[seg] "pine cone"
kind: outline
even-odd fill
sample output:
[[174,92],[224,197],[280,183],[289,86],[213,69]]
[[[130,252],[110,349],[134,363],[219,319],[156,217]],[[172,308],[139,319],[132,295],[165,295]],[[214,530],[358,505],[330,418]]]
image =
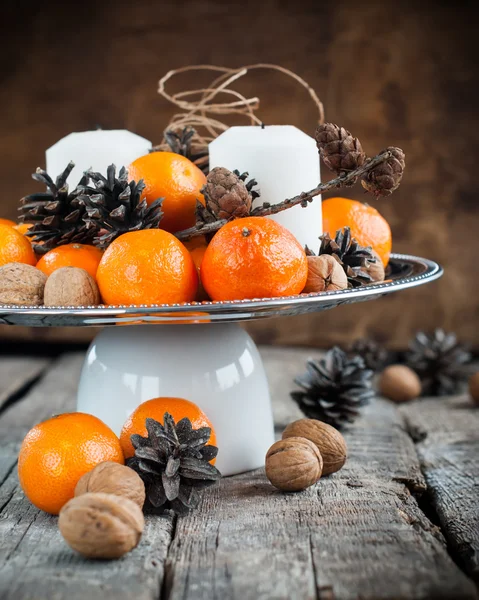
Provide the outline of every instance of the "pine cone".
[[303,389],[299,391],[292,391],[291,396],[305,415],[309,418],[321,420],[339,429],[346,423],[351,423],[358,416],[360,407],[366,405],[375,395],[372,385],[373,371],[365,368],[364,360],[359,356],[349,358],[347,354],[337,346],[328,351],[322,360],[308,360],[306,373],[295,379],[295,383]]
[[204,195],[206,203],[206,210],[218,219],[224,219],[228,220],[249,216],[253,199],[252,194],[245,183],[243,177],[237,172],[232,172],[225,168],[221,167],[216,167],[210,171],[207,177],[207,183],[203,187],[201,191]]
[[324,163],[330,170],[335,172],[340,175],[353,170],[363,165],[366,159],[366,155],[363,150],[360,141],[356,138],[352,136],[350,132],[343,128],[331,123],[326,123],[317,127],[315,134],[316,143],[322,159]]
[[127,460],[127,465],[138,473],[145,484],[147,500],[156,509],[171,509],[178,514],[182,515],[198,505],[199,499],[198,490],[212,485],[221,477],[221,473],[209,462],[216,457],[218,450],[215,446],[207,445],[212,431],[206,426],[193,431],[191,421],[185,417],[176,424],[170,413],[165,413],[163,420],[164,425],[151,418],[146,419],[147,438],[137,434],[131,435],[131,441],[135,449],[135,456]]
[[405,155],[401,148],[394,147],[389,147],[381,152],[388,151],[392,153],[391,157],[364,175],[361,181],[362,186],[369,192],[377,196],[388,196],[394,192],[400,185],[405,167]]
[[430,335],[419,331],[409,345],[410,349],[406,356],[406,363],[417,373],[421,380],[423,395],[430,395],[439,396],[452,394],[458,392],[470,373],[466,365],[471,361],[471,354],[459,343],[455,334],[445,332],[441,329],[437,329]]
[[[209,172],[209,154],[208,145],[204,143],[195,142],[196,130],[190,126],[186,126],[179,132],[169,129],[165,131],[164,136],[170,151],[186,157],[197,166],[206,174]],[[152,151],[164,150],[164,147],[154,147]]]
[[348,348],[348,353],[350,357],[357,355],[361,356],[363,359],[367,368],[377,372],[381,370],[387,362],[388,356],[387,350],[372,339],[365,338],[361,338],[354,341]]
[[[349,226],[337,231],[333,240],[328,232],[319,237],[321,243],[318,255],[328,254],[333,256],[342,266],[348,278],[348,282],[351,287],[359,287],[362,285],[376,282],[379,280],[372,276],[372,268],[379,259],[377,255],[372,251],[371,247],[362,247],[352,235]],[[308,248],[305,252],[309,255],[314,255]]]

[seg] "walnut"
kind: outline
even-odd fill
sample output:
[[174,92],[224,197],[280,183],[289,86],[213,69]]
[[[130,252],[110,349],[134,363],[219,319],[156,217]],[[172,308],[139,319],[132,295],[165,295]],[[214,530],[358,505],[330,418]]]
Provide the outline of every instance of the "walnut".
[[43,304],[44,293],[44,289],[47,279],[43,272],[33,266],[21,263],[9,263],[0,267],[0,304],[30,306],[38,306]]
[[44,297],[45,306],[83,306],[96,305],[100,303],[100,294],[96,283],[89,273],[82,269],[74,267],[63,267],[54,271],[48,278],[45,286]]
[[346,462],[347,454],[347,447],[344,438],[340,432],[330,425],[318,420],[305,418],[295,421],[287,426],[282,435],[283,440],[293,437],[301,437],[307,439],[316,445],[323,459],[322,477],[340,470]]
[[479,405],[479,372],[477,372],[472,375],[471,376],[469,380],[469,392],[471,397],[476,405]]
[[106,461],[99,464],[91,471],[87,473],[79,480],[75,489],[75,496],[79,496],[89,492],[99,492],[117,495],[130,499],[142,508],[145,501],[145,486],[142,480],[134,470],[126,466],[110,461]]
[[342,290],[348,287],[347,277],[342,267],[339,263],[333,256],[327,254],[319,256],[308,256],[308,274],[306,284],[303,293],[307,293]]
[[399,403],[409,401],[418,397],[421,393],[421,383],[419,377],[413,370],[406,366],[397,364],[388,366],[382,373],[379,380],[379,390],[381,395],[395,402]]
[[290,492],[303,490],[317,482],[321,476],[323,465],[322,457],[317,447],[310,441],[301,437],[292,437],[277,442],[271,446],[266,455],[266,475],[272,485],[281,490]]
[[385,271],[383,263],[380,257],[375,251],[371,251],[376,258],[376,262],[371,262],[367,261],[366,271],[372,278],[374,283],[378,283],[384,281],[385,277]]
[[132,500],[111,494],[101,493],[87,493],[72,499],[64,505],[60,512],[58,521],[60,532],[69,546],[81,554],[89,558],[118,558],[136,547],[141,537],[144,527],[144,518],[141,509]]

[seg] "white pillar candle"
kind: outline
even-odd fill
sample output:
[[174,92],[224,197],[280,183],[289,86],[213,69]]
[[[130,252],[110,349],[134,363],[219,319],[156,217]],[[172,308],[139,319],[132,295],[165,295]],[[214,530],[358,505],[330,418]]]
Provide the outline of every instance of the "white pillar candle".
[[150,141],[140,136],[126,130],[100,130],[72,133],[63,138],[46,151],[46,169],[48,173],[54,180],[65,168],[70,161],[75,162],[75,167],[69,177],[68,182],[71,189],[78,184],[85,170],[90,168],[105,175],[108,165],[115,164],[118,170],[122,167],[127,166],[133,161],[141,156],[147,154],[152,145]]
[[[320,181],[320,166],[319,155],[314,139],[293,126],[245,126],[230,128],[209,144],[210,169],[221,166],[231,170],[246,171],[257,180],[261,197],[255,201],[255,207],[265,202],[276,204],[287,198],[295,196],[304,191],[308,191],[316,187]],[[305,209],[298,205],[270,217],[289,229],[303,246],[307,245],[316,253],[319,245],[318,237],[322,234],[321,200],[318,195]]]

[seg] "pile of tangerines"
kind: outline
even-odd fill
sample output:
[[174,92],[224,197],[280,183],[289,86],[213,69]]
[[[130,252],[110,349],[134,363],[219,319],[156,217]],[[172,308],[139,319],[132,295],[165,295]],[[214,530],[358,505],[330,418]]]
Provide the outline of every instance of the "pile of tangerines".
[[[30,226],[2,219],[0,226],[0,266],[15,262],[33,265],[47,275],[62,267],[77,267],[85,270],[96,280],[103,303],[107,305],[172,304],[207,300],[224,301],[295,295],[303,291],[307,279],[308,263],[304,248],[286,228],[266,217],[245,217],[228,222],[209,240],[203,235],[183,244],[173,234],[195,225],[196,200],[205,203],[201,190],[206,181],[204,173],[185,157],[169,152],[155,152],[135,160],[128,168],[130,179],[145,181],[144,197],[149,205],[162,196],[164,213],[159,229],[148,229],[125,233],[113,241],[105,251],[86,244],[69,244],[58,246],[37,259],[29,238],[24,236]],[[350,227],[352,236],[363,246],[370,246],[387,266],[391,249],[391,233],[388,223],[374,208],[357,201],[336,197],[323,201],[323,230],[332,234],[344,227]]]
[[119,437],[104,423],[95,416],[79,412],[62,414],[42,422],[32,428],[25,437],[20,450],[18,461],[18,471],[20,484],[29,501],[38,508],[51,514],[57,515],[65,504],[75,496],[75,489],[81,478],[101,463],[107,461],[124,464],[126,459],[131,458],[135,453],[130,437],[135,434],[147,437],[146,419],[151,418],[163,424],[165,413],[169,413],[177,423],[186,416],[190,420],[193,428],[209,427],[212,431],[208,444],[216,445],[216,436],[212,425],[208,418],[195,403],[180,398],[163,397],[151,399],[139,405],[126,421]]

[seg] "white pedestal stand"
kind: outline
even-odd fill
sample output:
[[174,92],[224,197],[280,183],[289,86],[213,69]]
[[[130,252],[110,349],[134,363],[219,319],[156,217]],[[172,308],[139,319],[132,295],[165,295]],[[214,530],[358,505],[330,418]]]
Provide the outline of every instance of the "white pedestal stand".
[[79,385],[77,410],[97,416],[119,434],[125,420],[140,403],[158,396],[182,397],[195,403],[206,413],[215,428],[219,452],[216,464],[223,475],[231,475],[263,466],[266,452],[274,440],[274,429],[268,385],[260,355],[250,336],[236,324],[203,324],[112,327],[103,329],[92,343],[86,356]]

